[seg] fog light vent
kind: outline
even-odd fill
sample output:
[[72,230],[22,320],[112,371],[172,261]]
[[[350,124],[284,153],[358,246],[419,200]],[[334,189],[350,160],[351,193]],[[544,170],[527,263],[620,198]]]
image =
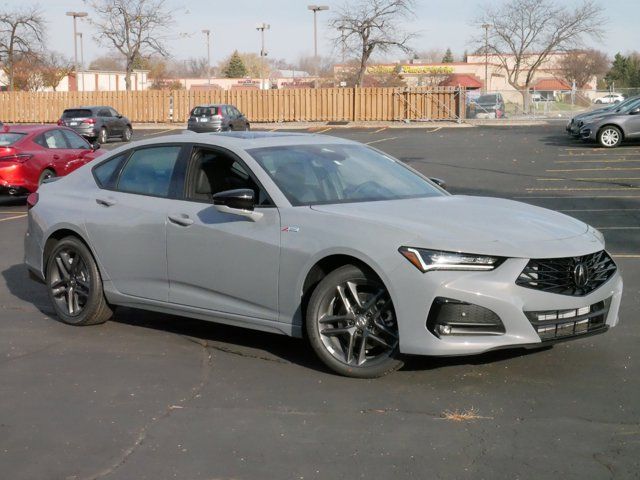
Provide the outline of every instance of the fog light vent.
[[427,321],[427,328],[435,335],[439,337],[459,335],[500,335],[505,333],[505,329],[503,324],[499,317],[492,311],[486,308],[476,305],[452,299],[439,297],[434,300],[429,313]]

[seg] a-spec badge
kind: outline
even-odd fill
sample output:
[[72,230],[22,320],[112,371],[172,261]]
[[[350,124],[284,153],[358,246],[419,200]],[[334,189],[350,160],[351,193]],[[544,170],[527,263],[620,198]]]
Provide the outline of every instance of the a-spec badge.
[[298,233],[300,229],[299,227],[295,226],[286,226],[281,229],[282,232],[293,233]]

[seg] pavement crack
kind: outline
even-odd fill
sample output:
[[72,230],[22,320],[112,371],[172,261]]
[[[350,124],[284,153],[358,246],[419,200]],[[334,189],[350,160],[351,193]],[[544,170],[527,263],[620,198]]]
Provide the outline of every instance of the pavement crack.
[[180,409],[200,395],[200,393],[209,382],[211,372],[213,365],[213,356],[210,351],[210,345],[206,341],[182,335],[180,336],[186,340],[201,346],[201,375],[199,383],[190,389],[189,395],[177,401],[170,404],[164,409],[160,415],[154,417],[143,426],[138,432],[133,443],[123,451],[117,460],[110,466],[98,472],[85,477],[81,480],[96,480],[107,477],[123,466],[144,442],[150,429],[159,422],[169,417],[175,409]]

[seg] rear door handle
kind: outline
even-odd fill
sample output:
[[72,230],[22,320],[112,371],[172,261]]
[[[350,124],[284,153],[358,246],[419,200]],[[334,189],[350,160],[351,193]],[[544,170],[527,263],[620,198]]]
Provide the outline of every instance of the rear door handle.
[[106,207],[110,207],[116,204],[117,202],[114,200],[110,199],[96,198],[96,203],[99,205]]
[[184,214],[179,214],[181,215],[169,215],[168,218],[171,222],[175,224],[180,226],[187,227],[193,224],[194,222],[188,215]]

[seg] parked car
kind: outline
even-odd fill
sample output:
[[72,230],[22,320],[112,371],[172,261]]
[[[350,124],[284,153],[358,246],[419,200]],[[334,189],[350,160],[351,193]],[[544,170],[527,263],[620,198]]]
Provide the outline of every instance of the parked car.
[[580,138],[580,131],[586,122],[601,116],[607,115],[623,109],[628,105],[640,100],[640,96],[635,96],[627,99],[622,102],[615,104],[609,104],[611,105],[577,115],[571,119],[566,128],[567,132],[571,135],[577,138]]
[[476,100],[471,103],[469,107],[469,118],[501,118],[505,116],[505,104],[501,93],[492,93],[479,96]]
[[250,123],[246,117],[235,106],[226,104],[209,104],[197,106],[190,112],[190,116],[188,120],[188,130],[201,133],[204,132],[210,132],[250,130]]
[[132,139],[133,131],[131,121],[126,117],[120,114],[113,108],[106,106],[88,106],[84,107],[73,108],[64,110],[61,119],[58,121],[58,125],[71,128],[84,137],[93,142],[107,143],[109,139],[118,138],[124,142],[128,142]]
[[608,94],[602,97],[596,98],[593,103],[600,104],[613,104],[621,102],[625,100],[625,98],[622,94],[616,93],[611,93],[613,94]]
[[640,99],[637,99],[627,104],[623,108],[619,108],[608,114],[591,118],[585,121],[580,130],[580,135],[583,140],[590,141],[597,141],[602,147],[609,148],[614,148],[620,146],[623,141],[636,139],[640,138]]
[[435,355],[470,355],[507,347],[541,347],[560,341],[603,332],[617,324],[623,281],[612,258],[606,253],[602,234],[579,220],[535,206],[504,199],[450,195],[416,171],[376,149],[352,141],[320,135],[236,132],[219,135],[189,134],[152,139],[115,150],[108,157],[55,182],[44,184],[39,192],[30,196],[24,260],[35,278],[44,282],[58,319],[72,325],[98,324],[111,318],[113,306],[122,305],[214,321],[269,332],[306,337],[316,354],[330,368],[343,375],[368,378],[383,375],[402,366],[402,354]]
[[86,140],[70,129],[62,127],[35,125],[25,125],[13,126],[5,125],[0,131],[0,193],[8,194],[14,196],[21,196],[36,191],[41,183],[53,177],[64,176],[93,159],[101,153],[96,151],[100,145],[91,145]]

